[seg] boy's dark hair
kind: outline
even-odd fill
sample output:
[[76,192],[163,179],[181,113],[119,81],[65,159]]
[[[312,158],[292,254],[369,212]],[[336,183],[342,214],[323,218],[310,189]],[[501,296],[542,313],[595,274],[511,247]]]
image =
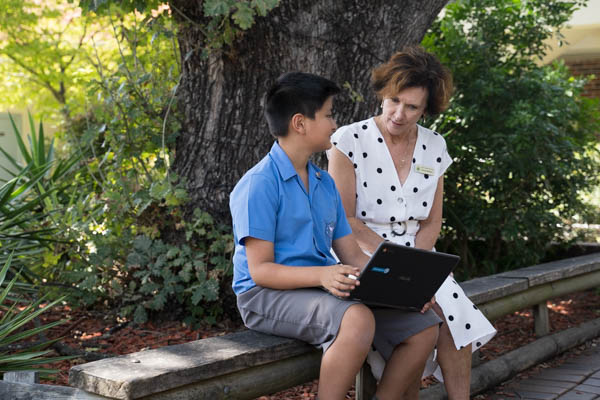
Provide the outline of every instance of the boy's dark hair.
[[290,72],[280,76],[266,94],[265,101],[265,109],[264,113],[267,120],[270,132],[275,138],[279,137],[283,137],[287,136],[289,123],[293,115],[299,113],[309,118],[314,119],[316,113],[323,105],[327,99],[341,91],[337,84],[328,79],[313,74],[300,72]]

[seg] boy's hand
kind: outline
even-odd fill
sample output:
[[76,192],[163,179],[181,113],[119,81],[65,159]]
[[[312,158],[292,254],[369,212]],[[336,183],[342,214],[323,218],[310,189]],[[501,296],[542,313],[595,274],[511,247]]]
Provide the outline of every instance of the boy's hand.
[[351,278],[347,275],[353,275],[356,277],[360,275],[360,270],[354,266],[339,264],[328,266],[329,267],[323,267],[321,272],[320,279],[321,286],[333,294],[340,297],[345,297],[349,296],[349,292],[361,283],[356,279]]
[[427,310],[431,309],[436,302],[435,297],[436,296],[433,296],[430,301],[431,302],[426,303],[423,307],[421,311],[421,313],[425,313]]

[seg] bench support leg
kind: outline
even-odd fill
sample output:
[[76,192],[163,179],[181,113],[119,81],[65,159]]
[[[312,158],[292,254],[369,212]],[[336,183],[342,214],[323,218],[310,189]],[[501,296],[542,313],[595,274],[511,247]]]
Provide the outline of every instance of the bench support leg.
[[374,395],[375,395],[377,387],[377,382],[372,373],[369,365],[365,362],[356,377],[355,390],[356,395],[355,396],[355,400],[371,400]]
[[541,337],[549,334],[550,332],[549,316],[547,304],[545,301],[535,305],[533,309],[535,328],[535,333],[537,337]]

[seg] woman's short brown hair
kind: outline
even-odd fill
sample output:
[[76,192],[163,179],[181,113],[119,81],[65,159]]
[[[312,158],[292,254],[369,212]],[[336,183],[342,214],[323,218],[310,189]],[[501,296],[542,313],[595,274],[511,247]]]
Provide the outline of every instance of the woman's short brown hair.
[[387,96],[393,96],[403,90],[412,87],[421,87],[428,90],[428,98],[425,113],[432,116],[440,113],[446,109],[453,89],[451,72],[444,66],[440,62],[434,55],[427,52],[420,46],[410,46],[394,54],[387,62],[375,68],[372,72],[371,82],[374,90],[380,100]]

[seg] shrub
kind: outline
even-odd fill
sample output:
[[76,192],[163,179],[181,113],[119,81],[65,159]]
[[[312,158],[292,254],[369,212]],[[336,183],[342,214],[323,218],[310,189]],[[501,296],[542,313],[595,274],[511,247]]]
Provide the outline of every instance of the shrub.
[[581,193],[599,185],[599,164],[595,156],[596,133],[600,131],[598,102],[581,96],[585,79],[572,78],[563,64],[559,62],[549,66],[539,66],[534,62],[545,53],[544,40],[567,20],[576,6],[574,2],[493,0],[476,1],[464,0],[448,4],[444,18],[434,23],[423,44],[433,52],[452,70],[456,88],[449,110],[430,124],[434,129],[446,135],[449,151],[455,162],[447,173],[444,208],[446,221],[443,236],[438,245],[439,249],[462,255],[460,276],[465,277],[493,273],[533,264],[541,260],[549,242],[565,242],[570,220],[577,215],[584,215],[589,210],[581,199]]
[[[185,235],[185,241],[181,244],[168,243],[159,238],[153,238],[145,234],[135,237],[124,264],[117,268],[97,269],[95,274],[87,276],[96,280],[90,289],[98,285],[98,278],[119,309],[122,316],[132,317],[135,322],[141,323],[146,321],[149,315],[169,315],[173,317],[183,317],[184,322],[192,325],[200,321],[213,323],[225,312],[219,297],[229,288],[232,274],[231,259],[233,248],[233,239],[224,226],[217,225],[209,215],[196,209],[191,223],[185,223],[180,219],[176,222]],[[103,254],[98,253],[89,260],[95,265],[104,265],[102,258]]]

